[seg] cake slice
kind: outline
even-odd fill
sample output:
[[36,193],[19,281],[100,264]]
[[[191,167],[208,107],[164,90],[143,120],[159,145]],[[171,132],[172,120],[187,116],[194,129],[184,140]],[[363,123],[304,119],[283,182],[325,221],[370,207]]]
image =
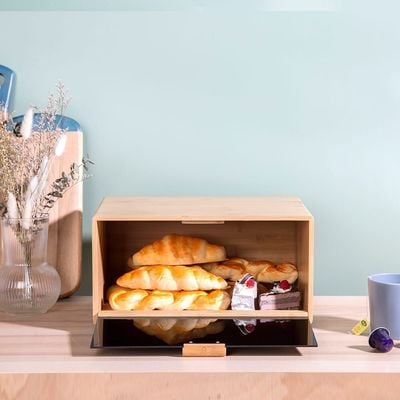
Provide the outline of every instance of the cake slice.
[[259,296],[259,305],[261,310],[278,310],[295,309],[299,309],[300,307],[301,296],[299,291],[290,291],[292,292],[280,293],[264,293]]

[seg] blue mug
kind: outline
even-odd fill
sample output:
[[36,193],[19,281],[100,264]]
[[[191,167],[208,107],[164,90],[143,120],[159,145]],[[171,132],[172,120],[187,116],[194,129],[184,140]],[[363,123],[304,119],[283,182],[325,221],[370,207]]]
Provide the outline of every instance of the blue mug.
[[400,339],[400,273],[384,273],[382,274],[376,274],[368,277],[368,287],[369,301],[370,317],[371,331],[379,327],[384,327],[389,329],[392,339]]

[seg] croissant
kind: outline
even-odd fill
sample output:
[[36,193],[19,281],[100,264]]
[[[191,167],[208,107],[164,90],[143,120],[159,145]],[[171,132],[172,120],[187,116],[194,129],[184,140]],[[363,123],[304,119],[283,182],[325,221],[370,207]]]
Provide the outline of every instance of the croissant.
[[187,265],[211,262],[221,261],[226,259],[225,247],[207,243],[206,240],[198,238],[174,234],[170,234],[155,242],[144,247],[139,251],[131,256],[127,263],[133,268],[138,266],[151,265]]
[[205,326],[196,327],[190,330],[184,331],[179,328],[174,326],[167,330],[161,329],[155,325],[149,325],[145,326],[139,323],[135,319],[134,325],[139,329],[149,335],[155,336],[166,343],[170,345],[174,345],[187,342],[191,340],[202,338],[206,336],[219,333],[223,331],[225,325],[224,321],[220,320],[215,322],[210,323]]
[[254,276],[258,282],[262,282],[271,283],[279,281],[286,280],[292,285],[298,278],[298,272],[296,267],[290,263],[284,263],[276,265],[269,261],[262,260],[258,261],[249,261],[242,258],[233,258],[221,263],[210,263],[202,265],[202,268],[210,272],[227,280],[234,281],[240,280],[246,273],[248,273]]
[[107,298],[112,309],[117,310],[153,310],[157,309],[162,310],[223,310],[227,309],[230,303],[230,298],[227,292],[222,290],[215,290],[208,293],[204,291],[148,291],[140,289],[136,289],[132,290],[121,287],[117,285],[112,285],[107,292]]
[[225,289],[227,285],[226,281],[222,278],[206,271],[198,266],[192,266],[190,267],[182,266],[157,265],[159,266],[144,266],[129,272],[117,279],[117,285],[132,289],[165,290],[185,290],[189,291],[198,290],[204,290]]

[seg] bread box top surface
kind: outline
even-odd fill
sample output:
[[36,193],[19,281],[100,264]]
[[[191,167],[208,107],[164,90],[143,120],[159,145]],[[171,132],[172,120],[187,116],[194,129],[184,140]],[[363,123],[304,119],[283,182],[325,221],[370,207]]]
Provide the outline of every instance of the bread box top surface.
[[237,220],[246,221],[307,221],[313,218],[311,214],[298,197],[268,197],[264,196],[252,197],[210,197],[206,196],[196,197],[181,196],[167,197],[108,197],[104,198],[95,215],[93,220],[102,221],[128,220],[157,221],[233,221]]

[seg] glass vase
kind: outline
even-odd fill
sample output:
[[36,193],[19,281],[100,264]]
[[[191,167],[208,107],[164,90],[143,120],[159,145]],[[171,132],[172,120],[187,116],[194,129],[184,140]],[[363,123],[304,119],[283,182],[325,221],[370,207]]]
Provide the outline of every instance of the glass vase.
[[48,222],[48,218],[32,219],[14,219],[2,218],[1,223],[1,239],[3,258],[0,268],[0,310],[14,314],[25,314],[46,313],[56,302],[61,292],[61,281],[58,273],[55,268],[47,263]]

